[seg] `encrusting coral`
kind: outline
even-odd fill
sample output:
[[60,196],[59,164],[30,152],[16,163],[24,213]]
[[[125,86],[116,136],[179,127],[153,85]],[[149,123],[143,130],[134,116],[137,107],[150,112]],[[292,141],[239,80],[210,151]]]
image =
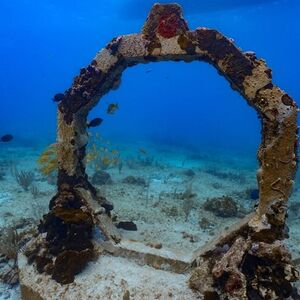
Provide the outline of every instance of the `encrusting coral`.
[[35,260],[37,268],[40,272],[46,272],[52,276],[52,278],[64,284],[70,283],[74,280],[74,276],[83,269],[87,262],[93,258],[94,254],[94,247],[91,240],[94,222],[90,207],[86,205],[82,196],[79,192],[67,185],[63,185],[61,192],[51,200],[50,205],[51,212],[44,216],[44,219],[39,226],[39,232],[47,232],[45,239],[38,240],[26,249],[26,254],[31,262]]

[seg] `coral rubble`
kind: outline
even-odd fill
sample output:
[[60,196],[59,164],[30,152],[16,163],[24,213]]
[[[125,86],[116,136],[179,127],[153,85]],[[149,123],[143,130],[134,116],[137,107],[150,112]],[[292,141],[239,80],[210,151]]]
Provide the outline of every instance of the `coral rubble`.
[[99,170],[100,171],[97,171],[92,175],[91,182],[96,185],[103,185],[112,183],[112,180],[110,174],[108,172]]
[[131,176],[129,176],[125,177],[122,181],[123,183],[137,185],[143,186],[147,186],[147,184],[144,178]]
[[219,197],[215,198],[207,199],[203,206],[204,209],[213,212],[216,216],[225,217],[234,217],[237,215],[238,211],[238,207],[236,203],[232,198],[227,196],[222,196],[224,197]]

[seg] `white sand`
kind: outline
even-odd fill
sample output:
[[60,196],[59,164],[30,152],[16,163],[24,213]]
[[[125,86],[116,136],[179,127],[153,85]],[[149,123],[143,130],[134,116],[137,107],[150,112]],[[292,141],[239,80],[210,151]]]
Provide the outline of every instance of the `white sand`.
[[130,299],[146,300],[153,299],[175,299],[186,300],[201,299],[199,295],[193,292],[187,285],[188,275],[177,274],[159,270],[146,266],[140,266],[126,259],[117,257],[105,256],[101,256],[96,262],[90,263],[88,267],[82,273],[78,275],[73,283],[65,286],[62,286],[54,281],[48,276],[37,274],[32,266],[24,268],[24,272],[21,272],[22,282],[26,283],[29,282],[34,290],[48,300],[61,300],[88,299],[111,300],[122,299],[126,292],[129,291]]
[[[236,222],[239,218],[223,218],[206,211],[201,207],[207,198],[216,197],[227,195],[233,197],[245,211],[250,211],[256,202],[246,198],[244,191],[248,188],[256,188],[256,166],[252,158],[239,156],[221,155],[217,156],[212,153],[201,153],[204,159],[189,159],[189,153],[180,149],[171,150],[156,146],[152,148],[148,144],[147,149],[149,156],[154,155],[158,163],[151,166],[140,166],[130,169],[125,161],[121,174],[114,168],[108,170],[112,177],[113,184],[98,187],[107,198],[115,207],[114,212],[120,220],[133,220],[137,225],[139,231],[133,232],[121,230],[124,239],[139,241],[145,243],[153,242],[162,244],[162,251],[171,252],[175,255],[188,259],[194,251],[218,234],[225,228]],[[49,201],[54,194],[56,187],[47,183],[43,177],[38,171],[36,162],[39,154],[43,149],[15,148],[6,149],[2,148],[0,152],[0,161],[14,161],[19,170],[34,170],[36,179],[34,183],[41,193],[38,199],[34,199],[30,191],[24,191],[18,184],[8,169],[4,180],[0,181],[0,227],[4,226],[22,218],[31,218],[38,219],[46,212]],[[106,281],[98,280],[97,286],[101,290],[102,285],[110,283],[111,287],[106,293],[118,298],[100,298],[104,299],[119,299],[126,289],[130,287],[130,294],[135,295],[134,299],[152,299],[162,293],[159,299],[168,299],[168,291],[171,290],[173,296],[169,299],[195,299],[190,297],[187,290],[181,293],[177,283],[186,281],[186,276],[161,272],[161,277],[155,277],[158,272],[148,267],[140,267],[119,257],[112,265],[112,258],[106,257],[89,268],[108,268]],[[294,213],[293,218],[288,220],[290,237],[287,241],[294,258],[300,257],[300,225],[299,217]],[[191,179],[182,172],[190,168],[196,173],[193,180],[192,191],[196,195],[193,201],[193,206],[187,218],[183,210],[184,200],[179,199],[174,195],[184,192],[188,187]],[[242,173],[245,178],[245,183],[241,183],[227,179],[221,179],[206,172],[206,169],[216,168],[220,172]],[[150,186],[147,187],[125,184],[121,181],[128,175],[143,177]],[[138,156],[139,145],[120,145],[122,158]],[[300,202],[299,176],[296,180],[296,189],[291,198],[290,203]],[[210,228],[202,229],[198,223],[204,217],[213,223]],[[144,297],[141,290],[147,285],[148,298],[137,298]],[[74,283],[80,285],[80,274]],[[3,292],[6,288],[0,286],[0,298]],[[187,298],[183,298],[179,295],[189,295]],[[89,168],[89,173],[94,172]],[[156,288],[161,285],[161,289]]]

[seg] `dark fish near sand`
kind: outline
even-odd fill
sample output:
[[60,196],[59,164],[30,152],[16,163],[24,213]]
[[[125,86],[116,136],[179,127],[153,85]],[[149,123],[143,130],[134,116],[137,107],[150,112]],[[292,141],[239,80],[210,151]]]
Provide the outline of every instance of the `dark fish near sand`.
[[147,153],[146,149],[143,148],[139,148],[139,152],[144,155],[147,155]]
[[9,141],[13,140],[13,136],[10,134],[5,134],[7,135],[3,135],[0,140],[2,142],[11,142]]
[[119,107],[117,103],[113,103],[109,104],[109,105],[107,109],[107,113],[110,114],[114,114],[115,112]]
[[137,227],[135,223],[132,221],[122,221],[117,224],[116,225],[117,228],[119,228],[130,231],[137,231]]
[[59,93],[57,94],[53,97],[53,101],[55,102],[59,102],[63,100],[64,96],[64,94],[63,93]]
[[104,121],[103,120],[102,118],[96,118],[87,123],[87,127],[89,128],[92,127],[96,127],[100,125],[102,125],[100,124]]

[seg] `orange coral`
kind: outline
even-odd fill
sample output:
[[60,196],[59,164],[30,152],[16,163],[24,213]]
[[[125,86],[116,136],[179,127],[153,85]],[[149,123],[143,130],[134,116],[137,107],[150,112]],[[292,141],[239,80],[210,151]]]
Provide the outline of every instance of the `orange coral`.
[[45,175],[49,175],[57,170],[58,166],[57,159],[57,150],[58,144],[56,143],[49,145],[41,154],[38,159],[39,169],[41,173]]

